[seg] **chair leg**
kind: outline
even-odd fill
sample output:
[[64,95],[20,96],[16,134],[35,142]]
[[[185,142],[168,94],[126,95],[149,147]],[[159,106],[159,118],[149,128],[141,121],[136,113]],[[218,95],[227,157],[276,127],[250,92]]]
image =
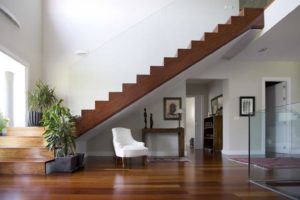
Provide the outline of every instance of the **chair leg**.
[[125,168],[125,157],[122,157],[122,167]]
[[143,156],[143,162],[146,167],[148,164],[148,156]]
[[118,163],[118,158],[119,157],[115,156],[115,167],[117,167]]

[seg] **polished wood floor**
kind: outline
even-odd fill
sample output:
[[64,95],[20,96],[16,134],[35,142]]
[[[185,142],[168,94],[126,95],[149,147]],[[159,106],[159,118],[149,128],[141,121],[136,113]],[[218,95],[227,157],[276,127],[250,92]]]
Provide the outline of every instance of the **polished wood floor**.
[[207,152],[198,151],[190,153],[191,162],[155,162],[151,163],[147,166],[143,166],[140,159],[132,160],[128,169],[115,168],[115,163],[113,158],[89,158],[84,169],[73,174],[57,173],[44,176],[31,176],[27,175],[19,176],[0,176],[0,200],[42,200],[46,199],[65,200],[84,200],[115,199],[119,200],[126,199],[138,200],[181,199],[201,199],[205,200],[216,199],[226,199],[230,200],[241,199],[253,200],[272,199],[285,199],[284,197],[268,191],[247,182],[247,166],[232,162],[223,157],[219,154],[211,154]]

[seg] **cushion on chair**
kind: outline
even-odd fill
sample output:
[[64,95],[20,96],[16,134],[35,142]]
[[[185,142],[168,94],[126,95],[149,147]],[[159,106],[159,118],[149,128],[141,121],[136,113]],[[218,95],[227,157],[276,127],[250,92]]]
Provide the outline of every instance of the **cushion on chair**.
[[148,152],[148,148],[143,146],[129,145],[125,145],[127,146],[123,146],[120,151],[121,151],[121,157],[134,157],[143,156],[147,156]]

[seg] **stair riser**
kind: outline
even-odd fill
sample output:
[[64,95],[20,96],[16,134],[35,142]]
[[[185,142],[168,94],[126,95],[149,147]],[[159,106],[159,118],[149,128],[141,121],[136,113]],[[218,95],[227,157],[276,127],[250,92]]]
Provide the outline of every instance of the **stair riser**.
[[13,137],[4,136],[0,137],[0,148],[16,148],[41,147],[45,147],[46,145],[46,143],[44,143],[44,139],[41,137]]
[[121,92],[110,92],[109,95],[109,100],[113,100],[117,98],[122,98],[123,93]]
[[106,106],[107,108],[108,101],[96,101],[95,104],[95,110],[100,111],[103,109],[105,109]]
[[27,163],[21,162],[15,163],[11,162],[13,163],[0,163],[0,174],[3,175],[44,175],[45,173],[45,164],[44,162],[38,163]]
[[53,159],[54,157],[54,153],[45,148],[0,148],[0,154],[2,159],[6,158],[13,159],[18,159],[35,158],[39,159],[42,158],[46,158]]
[[160,74],[164,71],[164,67],[151,67],[150,70],[150,74],[151,76],[155,76]]

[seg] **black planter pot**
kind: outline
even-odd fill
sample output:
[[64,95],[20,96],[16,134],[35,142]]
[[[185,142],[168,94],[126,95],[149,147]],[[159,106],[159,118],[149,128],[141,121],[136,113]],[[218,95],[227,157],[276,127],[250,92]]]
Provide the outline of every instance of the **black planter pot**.
[[30,113],[29,111],[28,122],[28,126],[41,126],[42,113],[41,112],[31,111]]
[[84,154],[77,154],[73,156],[61,157],[56,157],[54,163],[55,161],[54,170],[57,172],[73,172],[83,167],[84,167]]

